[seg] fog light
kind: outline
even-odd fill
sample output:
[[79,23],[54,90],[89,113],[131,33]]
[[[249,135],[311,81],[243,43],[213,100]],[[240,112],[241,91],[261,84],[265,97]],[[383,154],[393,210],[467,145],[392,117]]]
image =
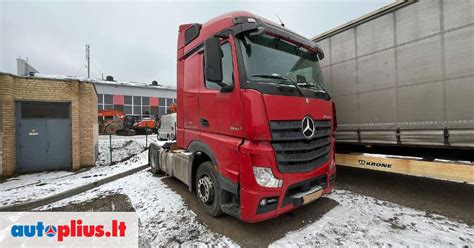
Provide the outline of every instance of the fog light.
[[256,181],[260,186],[278,188],[282,186],[282,180],[280,179],[275,178],[272,172],[271,168],[265,167],[253,167],[253,171]]
[[261,200],[259,204],[261,207],[265,207],[267,205],[274,204],[278,202],[278,197],[275,197],[271,198],[265,198]]

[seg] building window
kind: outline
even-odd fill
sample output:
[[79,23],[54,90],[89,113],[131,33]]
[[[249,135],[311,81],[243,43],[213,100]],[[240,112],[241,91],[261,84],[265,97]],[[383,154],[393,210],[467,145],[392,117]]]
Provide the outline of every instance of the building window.
[[158,114],[158,108],[160,107],[156,106],[151,106],[150,109],[150,114],[153,116]]
[[145,105],[149,106],[150,104],[150,98],[148,97],[142,97],[142,105]]
[[142,101],[140,96],[133,96],[133,115],[138,115],[139,117],[142,113],[141,106],[141,101]]
[[166,107],[163,106],[159,106],[158,113],[160,116],[166,114]]
[[104,104],[103,107],[103,109],[112,110],[114,109],[114,105],[112,104]]
[[123,112],[124,110],[124,106],[122,105],[114,105],[114,108],[115,110]]
[[141,107],[140,105],[136,106],[138,105],[134,105],[133,108],[133,115],[141,115]]
[[150,117],[151,110],[150,107],[150,97],[142,97],[142,114],[146,117]]
[[166,100],[167,102],[167,106],[169,106],[173,103],[173,99],[171,98],[167,98]]
[[104,97],[104,104],[112,104],[113,106],[113,95],[105,94]]
[[150,117],[150,115],[151,111],[150,106],[142,106],[142,114],[146,117]]
[[127,105],[132,105],[133,97],[131,96],[124,96],[124,104]]
[[136,105],[141,105],[141,97],[139,96],[134,96],[133,99],[133,103],[136,107]]
[[133,113],[133,97],[131,96],[124,96],[124,104],[123,109],[125,114],[128,115],[132,115]]
[[127,115],[132,115],[133,113],[133,107],[130,105],[124,105],[124,113]]
[[176,98],[157,97],[141,96],[124,95],[119,97],[123,97],[123,107],[121,98],[118,102],[118,95],[108,94],[98,94],[98,109],[102,110],[106,109],[123,111],[126,115],[142,117],[147,117],[154,118],[155,115],[162,115],[169,114],[170,110],[169,108],[172,103],[176,103]]

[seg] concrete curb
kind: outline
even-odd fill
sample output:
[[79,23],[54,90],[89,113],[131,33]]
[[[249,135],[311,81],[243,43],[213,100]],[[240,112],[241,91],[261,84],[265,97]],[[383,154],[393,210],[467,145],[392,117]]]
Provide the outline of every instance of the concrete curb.
[[0,206],[0,212],[13,211],[22,211],[29,210],[52,203],[84,192],[99,186],[116,180],[135,173],[150,167],[147,164],[125,171],[119,173],[108,177],[103,178],[69,190],[62,192],[43,198],[15,204],[7,206]]

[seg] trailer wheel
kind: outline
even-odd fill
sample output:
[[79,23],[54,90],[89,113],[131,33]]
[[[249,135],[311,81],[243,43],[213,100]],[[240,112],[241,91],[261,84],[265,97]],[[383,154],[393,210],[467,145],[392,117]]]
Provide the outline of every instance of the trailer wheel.
[[152,144],[149,149],[148,158],[151,169],[152,174],[158,174],[162,172],[159,167],[159,148],[156,148],[154,144]]
[[206,213],[214,217],[216,217],[222,214],[221,208],[220,206],[221,202],[220,195],[220,187],[214,167],[211,162],[203,162],[199,167],[196,174],[196,193],[199,203]]

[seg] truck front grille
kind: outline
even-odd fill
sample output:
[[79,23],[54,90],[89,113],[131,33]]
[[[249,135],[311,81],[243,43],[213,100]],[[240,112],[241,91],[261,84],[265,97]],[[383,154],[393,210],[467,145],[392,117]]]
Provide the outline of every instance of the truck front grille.
[[276,159],[280,172],[284,173],[299,172],[308,172],[320,166],[326,162],[329,161],[331,152],[331,120],[314,120],[315,128],[316,128],[314,134],[311,139],[306,139],[302,132],[302,120],[297,121],[271,121],[270,126],[272,135],[272,139],[271,143],[275,152]]

